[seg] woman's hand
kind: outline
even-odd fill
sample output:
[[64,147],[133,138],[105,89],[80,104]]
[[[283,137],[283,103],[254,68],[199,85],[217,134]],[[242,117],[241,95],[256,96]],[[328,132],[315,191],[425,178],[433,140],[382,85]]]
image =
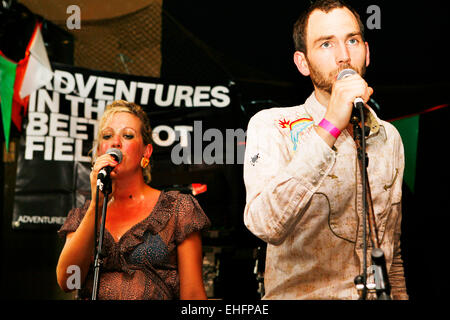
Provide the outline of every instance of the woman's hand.
[[[103,154],[97,158],[93,166],[92,170],[90,174],[91,191],[91,195],[92,203],[94,203],[96,194],[97,184],[97,178],[99,171],[103,168],[108,167],[106,166],[114,167],[118,165],[118,163],[114,158],[114,157],[108,154]],[[102,206],[103,200],[103,194],[101,191],[99,194],[99,208],[103,207]]]

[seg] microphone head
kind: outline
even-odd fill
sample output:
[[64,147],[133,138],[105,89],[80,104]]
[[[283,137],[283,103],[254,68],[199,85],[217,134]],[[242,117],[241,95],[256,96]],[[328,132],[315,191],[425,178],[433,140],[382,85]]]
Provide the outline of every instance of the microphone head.
[[342,69],[344,70],[340,71],[337,77],[337,80],[340,80],[345,78],[351,75],[356,74],[356,71],[352,69],[348,68],[346,69]]
[[107,150],[106,153],[114,157],[114,158],[118,163],[122,163],[121,162],[123,158],[123,155],[121,151],[119,149],[115,148],[111,148]]

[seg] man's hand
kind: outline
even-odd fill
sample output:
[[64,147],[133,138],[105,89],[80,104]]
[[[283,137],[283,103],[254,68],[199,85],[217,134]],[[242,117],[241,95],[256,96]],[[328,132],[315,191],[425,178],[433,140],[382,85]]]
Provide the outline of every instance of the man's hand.
[[[349,124],[352,111],[354,107],[353,102],[357,97],[361,97],[365,103],[369,100],[371,95],[373,94],[373,90],[359,74],[355,74],[337,81],[333,84],[332,92],[325,116],[325,118],[341,131],[345,129]],[[316,127],[317,132],[331,148],[337,140],[331,134],[321,127]]]
[[349,123],[353,108],[354,108],[353,102],[357,97],[361,97],[365,103],[369,100],[371,95],[373,94],[373,90],[359,74],[354,74],[334,83],[330,100],[325,116],[325,118],[329,121],[341,131],[346,128]]

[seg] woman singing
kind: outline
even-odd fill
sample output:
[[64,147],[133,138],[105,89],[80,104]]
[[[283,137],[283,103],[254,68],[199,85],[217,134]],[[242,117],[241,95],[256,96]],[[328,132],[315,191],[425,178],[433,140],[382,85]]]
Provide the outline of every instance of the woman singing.
[[[93,167],[90,176],[92,199],[95,199],[97,174],[103,167],[110,166],[114,168],[110,175],[112,183],[112,191],[108,203],[102,252],[105,254],[102,265],[97,299],[206,299],[202,276],[202,256],[201,231],[209,227],[210,222],[194,197],[174,191],[159,191],[149,186],[150,178],[149,159],[152,153],[151,129],[147,115],[139,105],[120,100],[107,106],[99,124],[98,137],[93,149]],[[89,299],[92,293],[93,279],[95,208],[95,201],[88,200],[82,208],[77,208],[70,211],[64,224],[58,232],[60,236],[66,238],[64,247],[60,255],[56,271],[59,286],[65,291],[70,291],[67,284],[68,277],[72,274],[67,270],[71,266],[79,266],[81,273],[81,288],[78,292],[78,299]],[[124,157],[119,164],[112,156],[105,152],[111,148],[118,148]],[[103,197],[101,193],[99,201],[99,218],[101,215]]]

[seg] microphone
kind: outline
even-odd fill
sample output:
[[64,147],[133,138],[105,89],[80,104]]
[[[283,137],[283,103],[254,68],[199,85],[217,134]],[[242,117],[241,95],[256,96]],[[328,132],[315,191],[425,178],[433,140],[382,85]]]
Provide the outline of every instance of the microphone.
[[[351,75],[356,74],[356,71],[352,69],[348,68],[341,71],[340,71],[337,77],[337,81],[338,80],[344,79]],[[355,108],[362,110],[364,106],[364,100],[360,97],[356,97],[353,103]]]
[[[114,168],[110,166],[106,166],[100,170],[97,177],[97,181],[100,182],[98,181],[104,182],[104,179],[108,177]],[[118,163],[121,163],[123,156],[122,152],[119,149],[115,148],[111,148],[106,151],[106,154],[108,154],[112,156]]]

